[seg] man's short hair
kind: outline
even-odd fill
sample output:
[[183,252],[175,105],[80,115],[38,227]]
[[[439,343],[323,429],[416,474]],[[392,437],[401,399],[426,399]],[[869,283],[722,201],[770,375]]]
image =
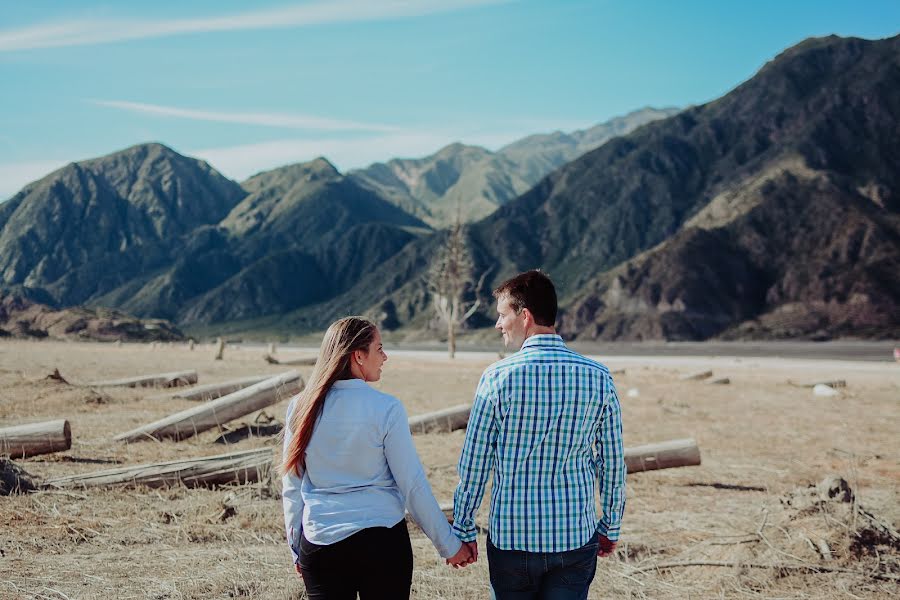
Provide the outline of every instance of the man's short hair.
[[496,299],[507,298],[510,305],[518,314],[523,308],[527,308],[533,316],[536,325],[552,327],[555,323],[558,309],[555,287],[549,277],[539,270],[535,269],[520,274],[505,281],[493,291],[493,295]]

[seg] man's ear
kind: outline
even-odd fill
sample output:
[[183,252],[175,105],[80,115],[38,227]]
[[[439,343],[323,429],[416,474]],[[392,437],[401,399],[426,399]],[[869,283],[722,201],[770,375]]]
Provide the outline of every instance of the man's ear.
[[521,312],[523,316],[524,321],[524,325],[526,329],[527,329],[535,324],[533,314],[527,308],[523,308]]

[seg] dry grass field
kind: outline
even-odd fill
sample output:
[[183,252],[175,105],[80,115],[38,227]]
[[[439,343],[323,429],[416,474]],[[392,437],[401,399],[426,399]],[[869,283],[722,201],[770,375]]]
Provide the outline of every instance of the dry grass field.
[[[627,447],[691,436],[700,443],[703,466],[633,474],[628,479],[628,501],[620,549],[615,557],[600,561],[590,598],[895,598],[900,587],[900,541],[892,536],[900,521],[900,364],[768,358],[608,357],[599,358],[624,373],[615,376],[623,406]],[[214,489],[90,489],[50,490],[0,498],[0,598],[157,598],[304,598],[303,585],[293,571],[283,537],[278,478],[260,483]],[[37,479],[271,445],[274,438],[249,438],[228,446],[214,442],[220,432],[211,430],[188,440],[122,444],[112,436],[196,404],[164,397],[160,390],[79,387],[44,379],[55,367],[72,383],[188,368],[198,370],[201,384],[247,375],[285,371],[262,360],[262,348],[229,348],[220,362],[210,347],[165,346],[6,341],[0,343],[0,427],[65,417],[72,425],[73,443],[70,451],[16,461]],[[380,388],[401,398],[411,416],[469,400],[482,370],[495,358],[488,354],[462,354],[454,362],[437,353],[396,353],[388,361]],[[486,558],[460,572],[445,566],[422,533],[413,527],[415,598],[452,600],[489,597]],[[416,436],[418,448],[438,500],[451,500],[464,432]],[[851,502],[825,498],[811,486],[834,474],[844,478],[855,493]],[[848,383],[835,397],[815,397],[810,389],[787,383],[842,379]],[[679,375],[704,367],[731,379],[729,386],[679,380]],[[286,401],[263,412],[282,421]],[[254,421],[255,413],[229,425]]]

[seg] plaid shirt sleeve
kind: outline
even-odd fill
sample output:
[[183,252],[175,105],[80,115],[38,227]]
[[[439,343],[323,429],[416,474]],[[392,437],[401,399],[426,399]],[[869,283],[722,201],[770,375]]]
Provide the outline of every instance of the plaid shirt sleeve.
[[468,542],[476,540],[476,531],[474,517],[482,501],[488,477],[494,462],[496,451],[496,442],[498,431],[495,415],[496,396],[489,375],[484,373],[477,388],[466,433],[465,441],[458,464],[459,482],[454,495],[454,516],[453,531],[461,541]]
[[626,474],[620,405],[614,384],[608,375],[606,381],[605,405],[599,423],[596,440],[598,452],[597,473],[601,496],[602,516],[596,529],[599,534],[614,542],[619,539],[621,523],[625,506],[625,482]]

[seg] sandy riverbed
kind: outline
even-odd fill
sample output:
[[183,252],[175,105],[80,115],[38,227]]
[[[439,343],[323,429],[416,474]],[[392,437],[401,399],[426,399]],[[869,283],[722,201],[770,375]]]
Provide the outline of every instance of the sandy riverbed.
[[[703,466],[635,474],[628,481],[628,505],[618,557],[601,561],[590,598],[846,598],[881,598],[896,590],[900,548],[858,542],[867,522],[856,505],[895,530],[900,520],[900,364],[877,362],[741,356],[625,356],[612,353],[602,358],[613,369],[625,369],[614,377],[622,399],[627,446],[687,437],[699,441]],[[302,598],[302,585],[292,570],[282,533],[277,481],[219,489],[77,490],[0,498],[0,598]],[[0,426],[60,418],[70,420],[74,439],[71,451],[17,461],[38,479],[128,465],[272,445],[272,438],[251,438],[227,447],[213,441],[220,433],[209,431],[189,440],[124,444],[112,441],[112,436],[195,404],[160,396],[160,390],[94,389],[44,380],[55,367],[72,383],[161,371],[197,369],[201,383],[286,370],[262,361],[262,348],[228,348],[222,361],[214,361],[211,346],[166,346],[0,341]],[[462,353],[453,362],[440,352],[394,352],[377,387],[403,399],[410,416],[469,401],[482,369],[498,357],[490,352]],[[414,530],[414,598],[488,598],[486,562],[458,572],[446,567],[421,532]],[[455,465],[465,432],[416,436],[417,445],[438,500],[450,500],[456,479]],[[832,474],[843,476],[855,492],[855,503],[822,502],[799,490]],[[848,382],[836,397],[814,397],[810,389],[789,384],[836,379]],[[680,380],[679,376],[704,367],[731,381],[727,386]],[[286,401],[264,411],[282,421]],[[820,542],[829,547],[830,561],[823,557]],[[282,350],[283,358],[309,353]],[[231,425],[254,420],[255,413]],[[311,367],[298,368],[307,377]]]

